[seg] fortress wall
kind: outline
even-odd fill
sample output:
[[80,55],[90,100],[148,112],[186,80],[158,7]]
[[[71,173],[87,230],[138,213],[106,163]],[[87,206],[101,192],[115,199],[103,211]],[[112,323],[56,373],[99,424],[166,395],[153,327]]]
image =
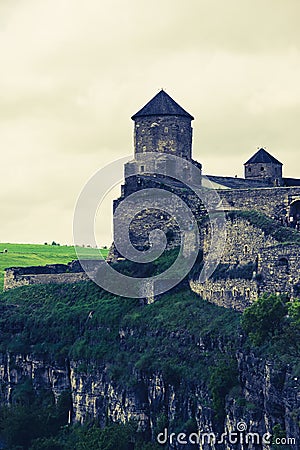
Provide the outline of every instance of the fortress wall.
[[[191,289],[206,300],[221,306],[242,311],[261,295],[264,293],[271,294],[286,294],[293,298],[300,297],[300,245],[292,244],[274,244],[276,241],[268,237],[264,237],[264,233],[260,230],[254,227],[245,225],[245,220],[235,219],[228,227],[228,231],[225,252],[220,264],[231,264],[226,272],[218,277],[218,267],[215,273],[215,280],[213,277],[202,284],[193,279],[190,283]],[[250,262],[256,263],[257,260],[257,273],[254,272],[251,280],[243,278],[228,278],[228,272],[231,266],[235,271],[243,270],[246,264]],[[252,250],[249,243],[249,260],[246,254],[243,260],[243,242],[247,242],[247,237],[252,237],[253,241],[252,246]]]
[[279,294],[285,292],[292,297],[299,297],[300,293],[300,245],[280,245],[263,249],[259,255],[258,264],[258,273],[261,277],[261,286],[263,292]]
[[191,290],[198,294],[204,299],[219,306],[228,308],[232,308],[239,311],[243,311],[247,307],[258,297],[258,287],[257,282],[253,280],[235,279],[223,279],[221,280],[208,280],[203,284],[196,281],[191,281],[190,286]]
[[[37,284],[60,283],[74,283],[74,282],[90,280],[82,268],[80,263],[77,259],[67,264],[52,264],[44,266],[16,267],[5,269],[4,274],[4,290],[10,289],[26,285]],[[84,263],[91,271],[97,268],[97,266],[101,260],[85,260]]]
[[[278,243],[272,236],[266,236],[264,232],[259,228],[253,225],[245,218],[236,217],[234,218],[227,218],[226,223],[226,240],[222,257],[220,262],[223,264],[228,264],[233,265],[242,264],[255,263],[260,249],[267,247],[276,245]],[[208,225],[203,228],[202,234],[203,250],[204,258],[209,253],[211,238],[211,227]]]
[[[223,254],[219,265],[211,278],[202,284],[194,280],[190,282],[191,289],[206,300],[218,305],[242,311],[247,307],[264,292],[281,294],[287,293],[291,296],[300,296],[300,245],[281,245],[273,238],[267,235],[259,228],[254,226],[245,218],[236,217],[234,218],[227,218],[226,225],[227,236]],[[203,228],[203,237],[204,259],[208,252],[210,243],[210,226]],[[279,265],[278,262],[282,257],[287,259],[289,267]],[[229,270],[241,275],[229,278]],[[252,274],[252,279],[245,279],[245,268],[249,278]],[[226,268],[225,272],[220,271],[223,264]],[[254,269],[251,275],[251,263]],[[250,264],[249,270],[246,264]]]
[[[149,245],[149,233],[155,229],[159,229],[163,231],[168,238],[167,250],[181,245],[181,234],[178,225],[174,216],[181,216],[184,220],[184,226],[186,230],[190,230],[191,221],[185,212],[182,212],[181,200],[186,204],[188,209],[193,213],[196,221],[200,221],[203,216],[205,210],[203,205],[197,196],[187,189],[184,190],[177,186],[167,186],[165,190],[161,188],[161,182],[150,177],[132,177],[127,179],[123,191],[123,196],[114,201],[114,213],[118,207],[122,208],[122,202],[126,200],[126,206],[123,211],[122,220],[114,220],[114,235],[115,237],[125,232],[124,223],[130,223],[129,229],[131,242],[137,249]],[[173,212],[172,217],[168,213],[170,206],[170,202],[169,198],[150,197],[149,203],[146,196],[144,208],[135,215],[136,201],[130,199],[130,194],[139,190],[153,188],[161,189],[162,193],[166,191],[172,192],[172,204]],[[114,246],[112,247],[108,260],[114,260],[123,255],[119,255]],[[178,201],[176,203],[176,197],[178,197]]]
[[[225,201],[231,209],[253,210],[260,211],[272,218],[279,218],[284,216],[288,213],[291,203],[300,199],[300,186],[298,187],[280,187],[241,189],[218,189],[210,194],[208,190],[205,191],[205,195],[211,208],[214,204],[215,191]],[[154,178],[146,177],[141,177],[138,182],[135,177],[128,178],[123,188],[123,193],[125,197],[138,190],[155,187],[160,188],[160,183],[158,179],[157,183]],[[196,217],[200,217],[204,209],[203,205],[196,196],[187,189],[181,189],[175,185],[169,190],[180,196],[189,206]],[[115,207],[125,198],[123,196],[115,202]]]
[[69,265],[61,264],[49,264],[51,265],[37,266],[19,267],[15,267],[5,270],[11,270],[16,276],[27,275],[49,274],[59,274],[64,273],[67,271],[71,271],[69,267]]
[[[231,209],[252,210],[260,211],[270,217],[278,219],[285,218],[289,211],[289,207],[293,201],[300,199],[300,187],[281,188],[278,187],[274,188],[246,189],[234,190],[236,189],[218,190],[219,195]],[[140,240],[145,242],[145,234],[153,228],[157,224],[163,231],[174,228],[174,221],[161,221],[159,215],[153,215],[151,220],[151,214],[148,213],[148,226],[145,213],[139,224],[138,217],[133,221],[131,230],[136,242]],[[205,208],[197,196],[187,189],[182,189],[175,187],[170,189],[174,194],[179,196],[184,201],[195,216],[196,220],[200,221],[205,213]],[[145,177],[140,180],[138,185],[134,176],[133,178],[126,181],[125,198],[131,193],[141,189],[156,187],[160,188],[160,183],[150,178]],[[261,238],[254,242],[251,235],[252,227],[247,234],[248,227],[244,221],[245,227],[236,226],[240,235],[241,239],[235,239],[231,242],[238,242],[237,246],[247,245],[244,239],[248,240],[250,248],[259,248],[265,246],[265,242],[258,242]],[[206,191],[205,195],[211,207],[215,201],[215,193],[211,193],[211,201],[209,191]],[[115,208],[124,200],[123,196],[113,203]],[[129,218],[132,214],[129,207],[125,213]],[[275,245],[276,241],[270,241],[268,245]],[[229,260],[231,250],[227,248]],[[178,237],[177,243],[181,242]],[[262,231],[260,236],[264,236]],[[139,238],[143,235],[142,239]]]
[[279,218],[287,214],[290,204],[294,201],[300,199],[300,187],[277,187],[275,188],[245,189],[233,190],[230,189],[226,190],[218,190],[218,194],[228,202],[231,207],[246,210],[255,210],[260,211],[271,217]]
[[49,273],[39,274],[30,274],[24,275],[15,273],[14,269],[6,269],[5,273],[4,284],[4,290],[8,290],[14,288],[22,286],[35,284],[64,283],[72,283],[80,281],[85,281],[89,279],[85,272],[77,273],[65,273],[53,274]]
[[[254,278],[256,269],[257,259],[261,248],[273,247],[278,242],[273,238],[265,235],[261,229],[253,225],[245,218],[236,217],[226,219],[226,240],[223,253],[218,267],[214,276],[202,284],[194,280],[190,282],[191,289],[205,299],[220,306],[231,308],[242,311],[252,303],[258,297],[259,289],[258,284]],[[249,264],[253,264],[253,270],[249,275],[254,279],[236,278],[228,278],[228,272],[220,275],[218,272],[223,265],[237,272],[243,273]],[[203,230],[203,242],[204,260],[210,250],[211,232],[209,224]]]

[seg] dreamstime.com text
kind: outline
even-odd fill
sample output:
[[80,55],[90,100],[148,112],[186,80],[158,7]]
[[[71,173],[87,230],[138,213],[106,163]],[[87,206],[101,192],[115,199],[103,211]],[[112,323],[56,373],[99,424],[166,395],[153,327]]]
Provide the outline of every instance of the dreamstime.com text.
[[296,439],[292,437],[274,437],[269,433],[261,434],[257,432],[248,432],[246,422],[239,422],[237,425],[237,430],[235,431],[226,432],[219,434],[212,432],[193,432],[189,434],[183,432],[177,433],[169,432],[167,428],[157,435],[157,442],[162,445],[168,444],[172,446],[178,444],[182,445],[195,444],[207,445],[224,444],[244,444],[269,445],[273,444],[280,445],[296,445]]

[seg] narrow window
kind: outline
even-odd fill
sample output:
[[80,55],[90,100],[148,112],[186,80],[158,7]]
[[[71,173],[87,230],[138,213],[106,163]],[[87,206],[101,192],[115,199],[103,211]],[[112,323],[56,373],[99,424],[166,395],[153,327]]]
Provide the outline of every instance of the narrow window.
[[261,167],[260,170],[263,171],[264,171],[264,167]]
[[277,265],[281,270],[282,268],[283,272],[287,273],[288,275],[289,271],[289,263],[287,258],[283,257],[282,257],[277,261]]
[[145,167],[143,164],[140,168],[141,172],[144,172],[145,171]]

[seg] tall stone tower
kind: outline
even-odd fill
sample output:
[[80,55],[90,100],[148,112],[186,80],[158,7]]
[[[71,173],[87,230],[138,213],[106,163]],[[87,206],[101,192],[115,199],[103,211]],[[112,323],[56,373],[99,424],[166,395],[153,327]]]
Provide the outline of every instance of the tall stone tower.
[[[201,177],[195,180],[187,163],[185,165],[184,160],[191,162],[201,171],[201,164],[192,160],[192,129],[191,122],[194,118],[178,104],[162,89],[145,106],[132,116],[134,123],[134,160],[125,165],[125,178],[135,175],[155,174],[157,168],[161,171],[164,166],[167,172],[172,171],[175,175],[179,175],[191,183],[201,185]],[[174,162],[167,158],[167,155],[173,155],[182,159],[180,161]],[[151,162],[147,156],[150,152],[158,154],[154,158],[152,154]]]
[[[192,221],[190,214],[186,211],[196,210],[195,214],[201,215],[204,207],[197,203],[196,189],[201,187],[201,164],[192,159],[192,129],[191,124],[193,117],[172,99],[165,91],[161,91],[132,117],[134,124],[134,158],[124,165],[125,181],[121,189],[121,196],[114,203],[114,244],[109,255],[111,260],[118,258],[121,253],[120,246],[125,242],[124,231],[127,227],[131,245],[139,251],[154,249],[149,239],[152,230],[162,230],[167,240],[166,249],[180,246],[183,238],[184,242],[184,253],[188,252],[190,248],[186,238],[181,237],[194,233]],[[194,200],[190,202],[189,197],[194,195]]]

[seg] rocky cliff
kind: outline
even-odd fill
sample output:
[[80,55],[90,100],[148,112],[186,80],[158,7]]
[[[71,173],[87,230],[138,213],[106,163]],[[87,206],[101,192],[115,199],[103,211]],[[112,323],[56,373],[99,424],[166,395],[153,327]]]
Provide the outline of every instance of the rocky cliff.
[[[181,386],[170,384],[160,371],[147,376],[138,370],[132,373],[132,385],[128,386],[113,381],[108,374],[107,367],[91,364],[83,371],[84,362],[66,361],[64,365],[50,364],[32,355],[8,354],[2,355],[0,368],[2,391],[2,402],[11,403],[14,387],[28,377],[36,390],[50,390],[56,399],[66,390],[71,390],[73,402],[72,421],[82,422],[95,417],[103,427],[109,418],[115,422],[127,422],[134,419],[149,438],[156,440],[159,432],[163,432],[161,440],[165,439],[164,428],[160,429],[158,422],[162,417],[166,429],[169,443],[172,431],[177,434],[173,438],[174,445],[169,448],[195,448],[190,446],[176,444],[177,437],[181,432],[195,437],[195,433],[200,436],[200,447],[194,447],[203,449],[216,448],[238,449],[247,448],[271,448],[268,443],[275,427],[279,425],[286,432],[286,436],[294,438],[291,448],[296,450],[300,441],[299,428],[299,411],[300,401],[297,389],[297,380],[288,366],[278,368],[273,362],[265,361],[250,354],[238,352],[237,357],[240,384],[231,390],[226,397],[225,412],[222,422],[216,420],[212,406],[212,399],[207,385],[201,382],[201,374],[199,374],[199,382],[191,384],[181,381]],[[243,425],[244,437],[248,432],[256,435],[248,439],[259,444],[248,447],[242,447],[240,433],[236,444],[236,434]],[[262,447],[258,440],[265,435],[265,445]],[[227,433],[222,444],[221,433]],[[212,434],[208,445],[209,433],[215,433],[216,439]]]
[[[73,286],[37,286],[17,289],[3,295],[1,310],[1,338],[0,377],[2,405],[15,403],[17,387],[30,380],[35,391],[51,393],[57,402],[65,391],[71,392],[72,404],[69,408],[69,423],[86,423],[93,419],[102,427],[111,422],[124,423],[134,420],[146,441],[166,442],[167,448],[186,449],[271,449],[271,439],[279,435],[291,440],[288,448],[296,450],[300,442],[299,427],[300,400],[298,386],[297,359],[288,361],[294,350],[284,358],[274,357],[267,348],[260,347],[252,348],[240,327],[240,314],[205,302],[187,290],[174,292],[151,305],[141,306],[138,302],[110,297],[91,284],[77,284]],[[276,339],[270,334],[269,339]]]

